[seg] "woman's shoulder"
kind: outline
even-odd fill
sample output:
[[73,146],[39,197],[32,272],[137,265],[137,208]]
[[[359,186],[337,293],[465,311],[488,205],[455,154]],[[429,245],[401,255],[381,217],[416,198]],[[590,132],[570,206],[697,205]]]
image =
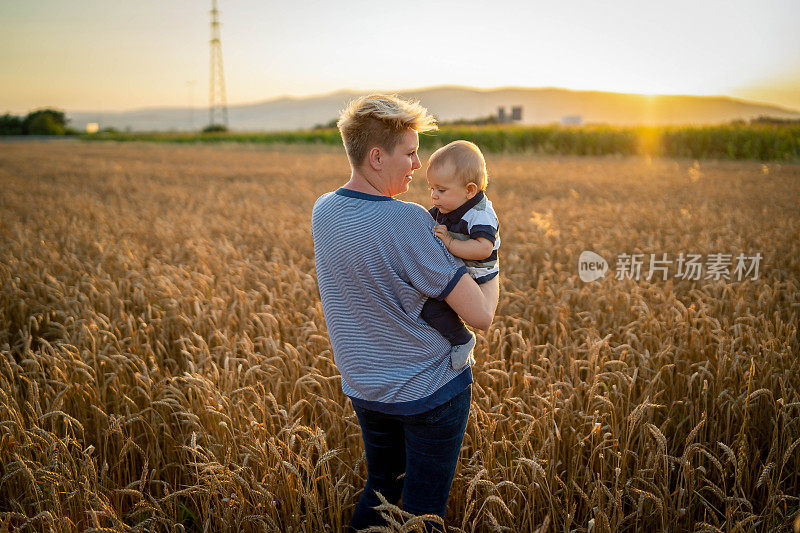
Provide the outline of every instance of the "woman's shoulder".
[[327,192],[319,196],[316,200],[312,209],[312,211],[318,207],[319,205],[323,204],[328,200],[334,195],[334,191],[330,191],[332,192]]
[[421,205],[414,202],[407,202],[399,201],[392,202],[392,206],[396,211],[397,216],[414,227],[420,227],[431,228],[435,225],[435,221],[427,209]]
[[395,202],[393,202],[399,209],[410,214],[419,215],[423,214],[430,217],[428,211],[421,205],[417,203],[413,202],[409,202],[398,200]]

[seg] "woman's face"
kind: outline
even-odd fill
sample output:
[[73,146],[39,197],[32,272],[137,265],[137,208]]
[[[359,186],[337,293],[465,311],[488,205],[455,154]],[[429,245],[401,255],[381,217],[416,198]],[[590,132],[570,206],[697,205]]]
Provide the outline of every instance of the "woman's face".
[[387,188],[387,195],[394,196],[406,192],[414,171],[422,166],[417,153],[419,145],[418,135],[417,131],[411,129],[406,131],[392,153],[388,153],[384,152],[382,172]]

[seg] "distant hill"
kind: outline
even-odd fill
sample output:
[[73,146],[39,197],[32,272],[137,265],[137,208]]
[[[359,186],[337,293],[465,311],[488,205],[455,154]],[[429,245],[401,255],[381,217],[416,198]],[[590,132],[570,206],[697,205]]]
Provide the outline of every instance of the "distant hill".
[[[441,120],[472,119],[495,114],[498,107],[523,106],[523,124],[546,124],[560,121],[565,116],[580,116],[584,123],[604,123],[618,125],[714,124],[766,115],[786,119],[800,119],[800,111],[721,96],[704,96],[664,95],[652,96],[594,91],[578,91],[556,88],[512,88],[480,89],[452,86],[399,91],[400,96],[417,99]],[[284,97],[253,104],[231,105],[228,110],[231,129],[256,131],[302,129],[329,122],[349,100],[363,92],[341,91],[332,94],[300,98]],[[190,130],[192,111],[188,108],[153,108],[122,112],[67,112],[71,127],[82,130],[87,122],[98,122],[101,128],[112,127],[122,130],[147,131]],[[196,130],[207,124],[207,110],[198,108],[193,111]]]

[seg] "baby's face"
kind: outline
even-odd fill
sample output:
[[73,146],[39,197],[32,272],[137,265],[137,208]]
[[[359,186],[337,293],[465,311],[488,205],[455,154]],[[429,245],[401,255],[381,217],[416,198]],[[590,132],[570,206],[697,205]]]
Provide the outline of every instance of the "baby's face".
[[442,213],[447,213],[456,209],[466,202],[470,197],[467,187],[456,182],[454,178],[452,164],[448,164],[441,168],[433,170],[429,168],[427,172],[427,177],[432,203]]

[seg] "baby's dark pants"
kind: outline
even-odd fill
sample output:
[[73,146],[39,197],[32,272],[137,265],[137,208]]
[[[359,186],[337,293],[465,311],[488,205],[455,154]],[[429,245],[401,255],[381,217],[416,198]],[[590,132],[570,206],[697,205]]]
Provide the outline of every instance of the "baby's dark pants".
[[435,329],[453,345],[457,345],[464,344],[470,341],[471,335],[461,319],[445,301],[432,298],[428,298],[422,309],[421,316],[425,322]]

